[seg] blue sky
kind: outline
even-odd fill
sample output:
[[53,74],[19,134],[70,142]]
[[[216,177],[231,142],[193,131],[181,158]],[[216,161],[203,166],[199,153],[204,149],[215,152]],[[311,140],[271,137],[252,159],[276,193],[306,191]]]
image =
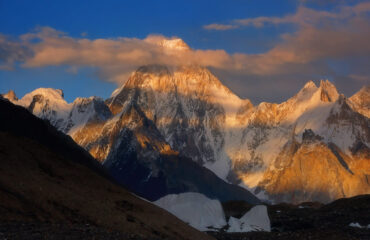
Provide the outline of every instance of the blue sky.
[[[78,37],[85,31],[88,38],[108,38],[120,36],[144,38],[149,34],[157,33],[167,36],[178,36],[185,40],[191,47],[205,49],[221,48],[231,52],[248,51],[254,52],[266,48],[258,43],[267,36],[276,35],[275,28],[267,32],[251,29],[247,31],[239,31],[232,36],[217,32],[204,31],[202,26],[210,23],[248,17],[257,17],[262,15],[271,16],[281,16],[289,12],[293,13],[297,5],[295,1],[251,0],[235,0],[227,1],[223,0],[207,1],[174,1],[162,0],[154,1],[150,0],[124,1],[103,1],[99,0],[81,1],[37,1],[1,0],[0,5],[0,29],[3,34],[18,35],[28,32],[37,26],[48,26],[66,32],[71,36]],[[249,45],[243,42],[251,38]]]
[[[252,54],[262,54],[267,52],[282,41],[281,34],[293,34],[297,29],[297,24],[267,24],[263,27],[239,27],[225,31],[210,30],[204,29],[205,25],[214,23],[221,24],[233,24],[235,19],[254,19],[262,16],[282,18],[290,14],[295,14],[298,8],[303,5],[317,11],[331,11],[341,6],[353,6],[361,1],[344,1],[340,4],[334,4],[330,1],[299,1],[253,0],[181,1],[100,1],[96,0],[84,1],[39,1],[0,0],[0,34],[7,36],[8,41],[18,41],[19,36],[33,31],[38,27],[46,26],[65,33],[69,37],[74,39],[85,38],[92,40],[97,39],[114,39],[118,37],[123,37],[144,39],[151,34],[158,34],[168,37],[176,36],[181,38],[193,49],[223,49],[229,54],[239,53]],[[116,88],[116,84],[105,81],[96,72],[96,67],[83,66],[79,65],[77,73],[69,71],[70,63],[60,64],[56,66],[44,66],[28,68],[23,67],[22,62],[15,62],[11,70],[0,70],[0,92],[5,92],[9,89],[14,89],[19,97],[38,87],[50,87],[63,89],[67,100],[71,101],[78,96],[87,96],[96,95],[106,98]],[[286,90],[274,91],[265,89],[269,86],[280,86],[283,78],[293,78],[292,74],[264,75],[256,76],[247,72],[240,73],[222,69],[214,69],[215,74],[228,86],[240,96],[250,98],[256,102],[262,99],[279,101],[285,99],[298,90],[301,85],[309,79],[318,80],[324,76],[334,81],[338,81],[338,86],[344,89],[348,81],[343,79],[345,75],[351,75],[350,69],[344,73],[337,73],[334,69],[343,70],[347,63],[345,59],[340,63],[335,59],[331,59],[332,71],[312,73],[296,74],[298,80],[292,84],[286,83]],[[361,69],[353,75],[365,75],[369,73]],[[368,83],[368,79],[355,85],[355,87]],[[356,89],[352,88],[348,93],[352,93]]]

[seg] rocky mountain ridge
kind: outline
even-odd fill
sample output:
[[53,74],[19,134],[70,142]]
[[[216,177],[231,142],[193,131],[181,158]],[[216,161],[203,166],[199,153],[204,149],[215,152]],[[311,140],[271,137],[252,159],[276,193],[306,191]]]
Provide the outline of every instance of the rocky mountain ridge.
[[[125,84],[104,102],[98,101],[102,106],[86,112],[96,117],[78,123],[66,119],[74,119],[71,109],[60,124],[57,116],[64,112],[48,103],[40,110],[36,107],[30,108],[23,99],[11,101],[29,108],[35,115],[47,119],[61,130],[71,135],[74,140],[86,149],[102,163],[117,169],[125,167],[111,164],[124,161],[128,154],[139,156],[150,171],[147,176],[156,176],[163,167],[154,167],[153,163],[164,154],[192,160],[199,165],[208,168],[220,178],[252,191],[261,198],[274,202],[286,201],[290,202],[313,201],[327,202],[342,197],[346,197],[370,192],[369,177],[370,171],[369,148],[370,142],[369,97],[369,88],[365,87],[349,99],[341,95],[332,83],[326,80],[321,82],[319,87],[311,80],[295,96],[280,104],[263,102],[256,106],[246,99],[241,99],[224,86],[208,69],[197,66],[170,67],[155,65],[141,67],[133,73]],[[302,168],[298,171],[295,165],[302,167],[302,163],[327,171],[321,173]],[[131,145],[119,144],[122,140],[132,142],[132,136],[136,143]],[[53,109],[55,114],[49,114],[48,109]],[[353,151],[360,146],[361,151]],[[326,183],[319,186],[318,182]]]

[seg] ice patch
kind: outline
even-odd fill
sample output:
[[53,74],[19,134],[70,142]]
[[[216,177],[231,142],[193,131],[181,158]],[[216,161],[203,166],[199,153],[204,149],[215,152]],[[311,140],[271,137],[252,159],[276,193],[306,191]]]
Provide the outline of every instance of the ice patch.
[[271,230],[270,220],[268,216],[267,209],[267,207],[263,205],[257,205],[247,212],[244,216],[239,219],[232,217],[231,216],[228,223],[230,228],[226,231],[229,232],[242,232],[259,231],[263,231],[270,232]]
[[350,227],[361,228],[365,228],[370,229],[370,224],[369,224],[366,226],[361,226],[358,222],[356,223],[350,223],[349,225]]
[[215,228],[219,229],[226,225],[226,222],[223,210],[221,204],[218,200],[213,200],[209,199],[202,194],[198,193],[189,192],[187,193],[175,194],[171,194],[164,197],[154,202],[154,204],[166,210],[174,215],[183,221],[190,224],[193,227],[201,231],[206,231]]

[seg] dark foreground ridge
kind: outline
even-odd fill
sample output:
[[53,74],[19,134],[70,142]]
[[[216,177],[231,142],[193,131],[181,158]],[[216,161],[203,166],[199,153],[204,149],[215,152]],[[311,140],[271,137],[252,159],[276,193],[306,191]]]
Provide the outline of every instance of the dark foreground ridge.
[[149,239],[212,239],[209,235],[197,231],[165,211],[137,197],[111,181],[101,166],[85,151],[70,138],[59,132],[49,124],[34,116],[25,109],[0,98],[0,239]]
[[[299,205],[283,204],[268,206],[268,213],[270,218],[272,230],[270,233],[264,232],[234,233],[222,233],[210,232],[210,234],[221,240],[252,239],[287,239],[315,239],[319,240],[330,239],[336,240],[347,239],[370,239],[370,228],[366,228],[370,223],[370,195],[361,195],[356,197],[340,199],[326,205],[319,203],[303,203]],[[223,203],[223,207],[227,218],[231,216],[236,217],[240,217],[252,207],[252,206],[244,202],[239,201]],[[350,223],[357,223],[365,228],[350,227]]]

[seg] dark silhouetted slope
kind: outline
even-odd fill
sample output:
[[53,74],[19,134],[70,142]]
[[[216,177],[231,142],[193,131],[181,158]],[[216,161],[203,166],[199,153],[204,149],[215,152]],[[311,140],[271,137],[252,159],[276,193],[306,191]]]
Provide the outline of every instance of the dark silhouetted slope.
[[94,159],[70,138],[59,132],[53,127],[42,120],[35,117],[24,108],[16,106],[5,100],[0,99],[0,227],[2,236],[13,239],[21,239],[25,237],[36,239],[41,236],[51,239],[60,239],[54,236],[59,234],[66,238],[93,238],[91,237],[114,239],[209,239],[207,235],[197,231],[163,210],[133,195],[121,187],[111,182],[100,164],[96,163]]

